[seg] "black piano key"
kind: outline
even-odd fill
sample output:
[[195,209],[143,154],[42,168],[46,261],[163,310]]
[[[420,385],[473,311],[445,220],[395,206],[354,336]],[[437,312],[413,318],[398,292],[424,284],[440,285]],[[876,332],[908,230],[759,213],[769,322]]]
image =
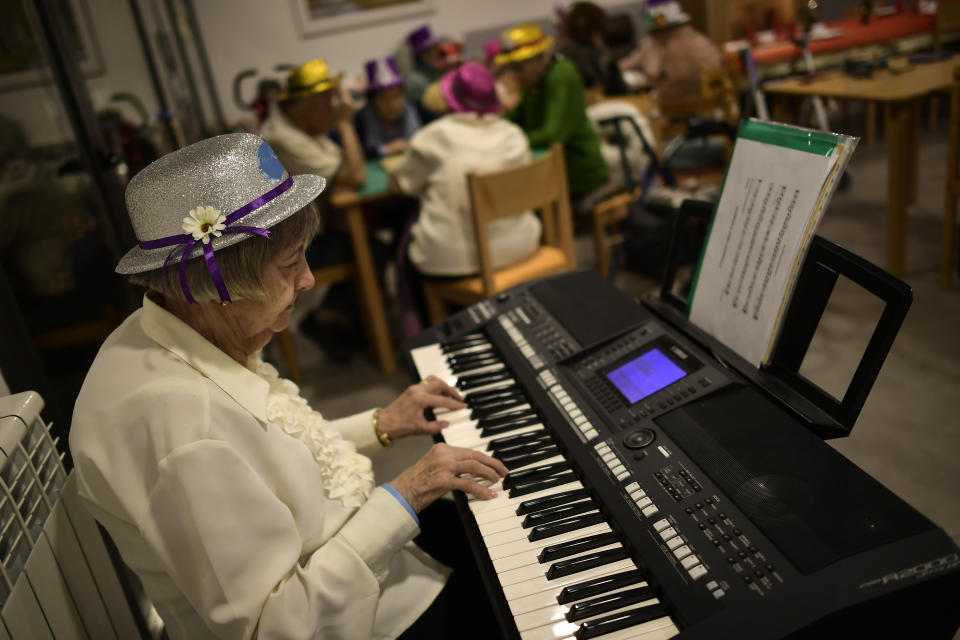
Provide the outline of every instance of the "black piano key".
[[476,360],[465,362],[461,362],[450,364],[451,373],[458,375],[475,370],[481,367],[491,365],[498,364],[502,362],[499,358],[493,357],[480,360]]
[[481,429],[481,437],[488,437],[505,433],[525,427],[540,424],[540,418],[535,415],[528,418],[522,419],[517,419],[498,426],[490,427],[485,427]]
[[518,419],[522,419],[537,416],[536,412],[531,408],[517,409],[503,413],[494,417],[489,417],[479,420],[477,426],[479,428],[496,427],[501,425],[510,423]]
[[667,615],[665,608],[662,604],[658,603],[626,611],[601,618],[585,621],[575,633],[575,637],[579,640],[585,640],[598,637],[615,631],[663,617]]
[[530,528],[546,523],[564,519],[572,516],[595,510],[596,506],[591,499],[549,508],[527,515],[524,519],[521,524],[523,528]]
[[504,368],[478,374],[474,374],[460,377],[456,384],[457,388],[465,391],[497,382],[512,379],[510,373]]
[[516,511],[517,515],[523,515],[535,512],[547,508],[569,503],[588,496],[586,489],[576,489],[557,493],[552,495],[532,499],[522,502],[518,507]]
[[[487,449],[494,452],[494,457],[499,457],[499,455],[511,455],[516,453],[531,452],[549,447],[554,446],[552,439],[546,432],[535,431],[530,433],[540,437],[530,438],[509,444],[492,447],[488,445]],[[529,435],[527,433],[518,435]]]
[[449,353],[459,351],[470,347],[489,343],[485,337],[481,334],[474,334],[455,340],[454,340],[441,344],[441,351],[444,353]]
[[[545,450],[557,450],[556,444],[549,440],[536,440],[531,442],[523,443],[512,446],[499,449],[493,452],[492,456],[502,460],[506,457],[522,457],[526,455],[533,455]],[[514,465],[514,468],[519,468],[520,465]]]
[[571,465],[565,461],[561,461],[553,463],[521,470],[510,473],[502,480],[503,488],[508,489],[521,482],[531,481],[535,479],[543,478],[568,471]]
[[589,600],[576,603],[572,605],[566,615],[566,619],[571,622],[593,617],[631,605],[645,602],[652,599],[656,596],[649,587],[638,587],[619,592],[605,595]]
[[543,548],[538,556],[538,561],[542,564],[587,551],[619,542],[618,536],[612,532],[606,532],[548,546]]
[[473,407],[481,403],[501,397],[505,394],[512,395],[512,394],[521,393],[520,387],[516,383],[512,383],[481,391],[478,391],[468,394],[467,401],[468,405]]
[[463,370],[475,369],[489,364],[502,363],[502,360],[492,351],[478,351],[460,355],[447,357],[447,363],[451,368],[455,367],[459,367]]
[[449,364],[457,362],[462,362],[471,360],[482,359],[496,355],[496,353],[492,347],[484,349],[479,349],[452,354],[448,355],[446,359]]
[[576,475],[571,472],[558,475],[521,482],[509,489],[509,497],[512,498],[518,497],[553,487],[562,485],[577,480]]
[[491,346],[487,341],[483,340],[481,341],[476,341],[471,343],[467,343],[454,349],[448,349],[441,351],[447,359],[457,356],[467,355],[474,352],[488,350]]
[[628,558],[629,554],[626,549],[622,547],[587,554],[570,559],[557,561],[548,568],[546,575],[549,580],[566,576]]
[[560,454],[560,450],[556,447],[548,447],[525,453],[519,453],[501,456],[499,458],[507,468],[518,468],[546,460],[554,457]]
[[605,522],[604,516],[599,513],[590,513],[563,520],[539,525],[531,529],[527,537],[531,541],[546,539],[553,536],[573,531],[589,526]]
[[544,429],[525,433],[505,436],[488,441],[487,446],[487,450],[492,451],[497,451],[517,445],[521,445],[544,441],[551,442],[552,438],[548,432]]
[[566,604],[585,599],[590,597],[643,582],[645,579],[640,570],[634,569],[618,573],[591,579],[564,587],[556,598],[560,604]]
[[471,408],[486,409],[494,407],[501,402],[518,398],[524,398],[524,393],[517,384],[511,384],[513,385],[501,386],[477,392],[471,396]]
[[473,419],[483,419],[488,418],[502,412],[519,407],[527,403],[526,399],[521,396],[518,396],[495,403],[486,404],[481,408],[474,408],[469,416]]
[[462,376],[459,381],[462,382],[469,382],[494,376],[507,372],[506,366],[470,375]]

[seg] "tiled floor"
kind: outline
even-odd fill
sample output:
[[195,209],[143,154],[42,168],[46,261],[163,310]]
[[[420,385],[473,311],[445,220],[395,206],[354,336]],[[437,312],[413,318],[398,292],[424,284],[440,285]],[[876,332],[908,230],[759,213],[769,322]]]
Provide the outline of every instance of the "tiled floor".
[[[938,134],[923,134],[918,204],[910,210],[907,282],[915,289],[913,306],[851,436],[833,443],[836,448],[960,541],[960,394],[960,291],[942,291],[937,284],[946,148],[943,126]],[[820,234],[877,264],[883,265],[885,241],[886,154],[882,141],[871,147],[861,146],[855,153],[850,169],[853,179],[851,189],[836,195],[820,228]],[[389,402],[412,380],[403,372],[384,378],[366,355],[357,355],[349,365],[328,364],[320,350],[302,336],[295,336],[305,370],[304,394],[329,418]],[[878,309],[852,288],[833,298],[803,369],[806,374],[827,389],[842,388],[857,361]],[[404,442],[376,462],[380,481],[388,480],[429,446],[427,438]],[[618,286],[634,296],[656,289],[654,282],[624,271],[617,279]],[[590,242],[586,238],[577,244],[582,264],[591,264]]]

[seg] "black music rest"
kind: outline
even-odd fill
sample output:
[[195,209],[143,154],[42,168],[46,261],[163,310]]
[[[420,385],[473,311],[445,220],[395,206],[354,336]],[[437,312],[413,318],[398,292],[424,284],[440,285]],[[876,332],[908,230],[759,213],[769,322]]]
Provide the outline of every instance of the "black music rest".
[[[912,302],[912,289],[905,283],[856,255],[819,236],[814,237],[793,293],[770,363],[758,369],[723,344],[688,321],[688,302],[674,293],[682,231],[691,220],[698,220],[704,227],[712,217],[715,204],[685,199],[677,213],[659,297],[650,297],[644,301],[649,308],[733,367],[806,423],[813,432],[825,439],[846,436],[850,434]],[[885,306],[857,368],[842,398],[838,401],[800,373],[800,368],[839,277],[844,276],[882,300]]]

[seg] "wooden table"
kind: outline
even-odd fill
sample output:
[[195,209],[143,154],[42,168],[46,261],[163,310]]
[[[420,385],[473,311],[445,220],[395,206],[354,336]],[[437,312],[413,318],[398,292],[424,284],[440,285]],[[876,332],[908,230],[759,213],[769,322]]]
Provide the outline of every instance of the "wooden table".
[[920,100],[931,92],[948,88],[953,84],[953,69],[960,67],[960,57],[955,57],[943,61],[914,65],[899,73],[882,70],[870,78],[854,78],[838,70],[818,74],[811,78],[795,78],[765,83],[762,89],[770,95],[795,96],[810,96],[817,95],[842,99],[875,100],[884,105],[887,130],[888,175],[887,184],[888,207],[887,271],[902,277],[905,268],[907,222],[907,207],[915,198],[917,179],[918,136]]
[[332,193],[330,199],[332,206],[341,211],[345,218],[355,261],[362,315],[370,345],[383,373],[389,375],[396,371],[397,363],[390,335],[382,293],[370,247],[368,230],[363,213],[363,205],[390,197],[387,172],[380,160],[371,160],[366,163],[366,183],[357,191],[343,190]]

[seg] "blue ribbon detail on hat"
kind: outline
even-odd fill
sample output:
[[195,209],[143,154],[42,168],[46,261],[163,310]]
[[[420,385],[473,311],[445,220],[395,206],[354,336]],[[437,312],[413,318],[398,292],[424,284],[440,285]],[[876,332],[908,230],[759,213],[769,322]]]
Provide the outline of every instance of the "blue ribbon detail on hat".
[[[199,241],[190,234],[179,234],[153,240],[139,241],[139,246],[146,250],[174,246],[164,261],[161,272],[161,285],[164,297],[166,299],[164,274],[167,265],[179,248],[185,247],[181,254],[179,273],[180,284],[185,297],[190,304],[197,304],[189,290],[186,277],[186,265],[189,254]],[[256,234],[269,239],[271,231],[262,228],[244,225],[230,226],[239,219],[273,200],[286,191],[295,183],[290,175],[287,179],[269,191],[226,216],[223,233],[241,233]],[[202,244],[204,257],[211,276],[217,289],[222,303],[227,303],[231,300],[215,259],[212,242]],[[261,171],[264,171],[264,156],[262,152],[265,146],[272,153],[268,145],[262,145],[260,149]]]
[[258,153],[259,169],[264,178],[271,182],[275,182],[281,179],[285,171],[284,167],[270,146],[264,140],[258,148]]

